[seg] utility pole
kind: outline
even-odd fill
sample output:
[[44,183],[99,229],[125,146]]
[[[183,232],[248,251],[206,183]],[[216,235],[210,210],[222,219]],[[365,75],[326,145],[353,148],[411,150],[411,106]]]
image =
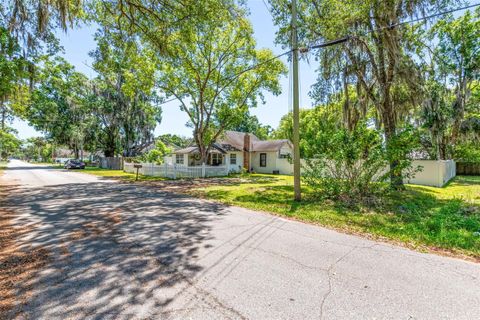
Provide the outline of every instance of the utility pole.
[[299,137],[299,98],[298,53],[297,24],[296,0],[292,0],[292,22],[291,20],[292,35],[291,44],[292,42],[293,64],[293,136],[294,154],[293,158],[294,164],[294,197],[295,201],[301,201],[300,160]]

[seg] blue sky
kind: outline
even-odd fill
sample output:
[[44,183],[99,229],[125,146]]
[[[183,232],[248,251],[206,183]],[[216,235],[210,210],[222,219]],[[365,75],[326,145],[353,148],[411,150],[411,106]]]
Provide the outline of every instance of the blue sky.
[[[68,33],[59,32],[58,36],[66,52],[62,55],[81,72],[92,78],[96,75],[88,66],[92,62],[87,53],[97,47],[92,35],[96,31],[94,26],[83,26],[79,29],[67,31]],[[253,25],[258,48],[271,48],[276,55],[283,52],[282,48],[274,44],[276,27],[273,25],[271,16],[262,0],[247,0],[251,12],[250,19]],[[276,97],[269,93],[265,93],[266,103],[250,111],[256,115],[262,123],[277,127],[281,117],[289,111],[289,76],[281,78],[282,94]],[[157,127],[155,131],[156,135],[167,133],[177,134],[187,136],[191,136],[191,128],[186,127],[187,117],[179,108],[179,102],[171,102],[162,106],[163,110],[163,120]],[[307,108],[311,107],[312,103],[308,95],[309,88],[314,83],[316,64],[310,64],[300,62],[300,89],[301,93],[300,106]],[[24,139],[29,137],[42,135],[31,128],[26,122],[16,119],[12,125],[18,130],[20,138]],[[285,65],[289,66],[288,61],[284,58]]]

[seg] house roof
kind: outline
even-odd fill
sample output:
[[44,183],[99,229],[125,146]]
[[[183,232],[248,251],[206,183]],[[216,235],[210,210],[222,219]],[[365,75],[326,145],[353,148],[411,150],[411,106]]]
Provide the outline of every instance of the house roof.
[[[229,144],[226,144],[214,143],[211,150],[209,151],[212,153],[218,152],[219,153],[225,154],[230,151],[242,151]],[[177,150],[174,151],[175,154],[184,154],[199,153],[199,150],[197,146],[191,146],[189,147]]]
[[[242,132],[232,131],[225,131],[220,139],[219,139],[218,143],[221,144],[228,144],[234,147],[239,150],[243,150],[244,148],[244,138],[246,134],[246,133]],[[253,134],[248,134],[250,135],[250,139],[251,145],[253,141],[260,141],[258,137],[257,137]]]
[[186,148],[175,150],[174,153],[177,154],[185,154],[194,153],[198,152],[198,147],[194,146],[191,146]]
[[258,151],[256,152],[265,151],[278,151],[285,145],[289,145],[287,146],[292,147],[291,142],[288,140],[285,139],[281,140],[274,140],[258,141],[254,141],[251,148],[251,151]]
[[[235,151],[240,151],[244,150],[244,141],[246,133],[242,132],[230,131],[225,131],[221,138],[217,142],[213,144],[212,152],[220,152],[224,154],[228,152]],[[249,133],[250,137],[250,151],[264,152],[271,151],[279,151],[283,146],[287,145],[293,149],[292,143],[286,139],[278,140],[261,140],[253,134]],[[184,154],[195,153],[199,152],[197,146],[191,146],[176,151],[173,153],[180,154]]]

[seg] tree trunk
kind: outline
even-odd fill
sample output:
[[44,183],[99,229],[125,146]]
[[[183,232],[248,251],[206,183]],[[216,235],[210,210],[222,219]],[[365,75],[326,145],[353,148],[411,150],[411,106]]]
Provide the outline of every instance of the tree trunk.
[[390,170],[390,187],[395,190],[403,190],[404,188],[402,171],[400,167],[400,160],[396,158],[395,152],[392,153],[393,143],[396,137],[396,121],[394,113],[387,93],[383,106],[383,118],[385,133],[386,146],[389,157],[388,158]]
[[104,156],[107,157],[113,157],[115,156],[116,144],[116,132],[115,128],[109,128],[109,129],[105,131],[106,136],[104,141],[103,148]]
[[460,70],[459,81],[457,88],[456,98],[454,104],[454,121],[452,129],[451,142],[452,145],[455,145],[459,134],[460,128],[461,123],[464,117],[465,109],[465,101],[467,89],[467,79],[464,75]]
[[103,151],[104,151],[105,158],[106,157],[114,157],[115,153],[115,143],[114,139],[108,138],[107,142]]
[[4,131],[5,131],[6,115],[6,109],[3,104],[3,101],[1,105],[0,104],[1,116],[1,130]]

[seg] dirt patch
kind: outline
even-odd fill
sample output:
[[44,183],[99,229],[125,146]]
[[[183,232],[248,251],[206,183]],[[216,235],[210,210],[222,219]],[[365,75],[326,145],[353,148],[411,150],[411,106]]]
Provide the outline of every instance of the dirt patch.
[[[3,203],[0,203],[0,296],[2,297],[0,301],[0,319],[11,318],[17,316],[13,314],[15,308],[24,304],[29,295],[31,290],[31,286],[37,272],[47,264],[50,256],[49,251],[42,247],[33,247],[20,244],[20,237],[25,234],[31,232],[31,226],[27,227],[15,227],[14,222],[15,216],[14,212],[2,208]],[[0,191],[0,199],[3,202],[8,192],[3,187]]]
[[209,187],[216,186],[227,186],[238,185],[243,183],[247,183],[250,181],[248,179],[240,178],[204,178],[202,179],[185,179],[173,180],[151,181],[131,182],[134,183],[139,183],[143,185],[153,186],[159,188],[163,190],[168,191],[186,194],[191,194],[192,190],[196,189]]

